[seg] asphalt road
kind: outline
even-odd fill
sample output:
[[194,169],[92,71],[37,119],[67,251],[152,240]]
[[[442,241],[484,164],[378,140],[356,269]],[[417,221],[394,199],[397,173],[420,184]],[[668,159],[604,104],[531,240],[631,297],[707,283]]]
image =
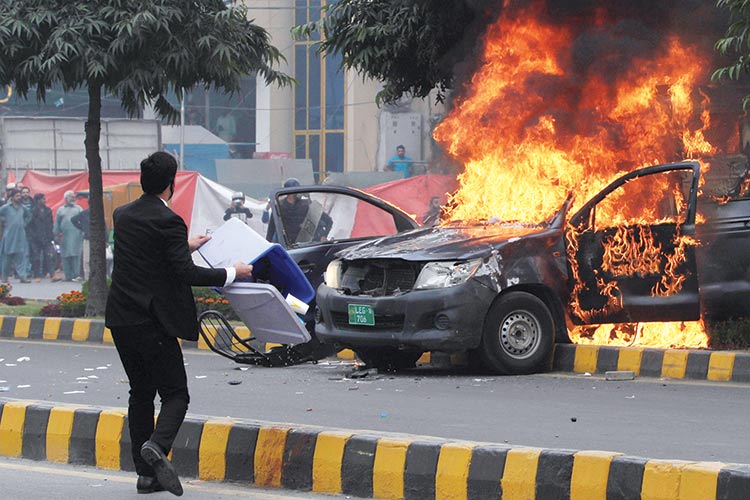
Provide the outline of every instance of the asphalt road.
[[[336,362],[281,368],[268,368],[239,365],[210,352],[185,351],[192,400],[189,412],[195,415],[222,416],[254,420],[435,436],[439,437],[561,449],[609,450],[650,458],[714,461],[750,464],[750,436],[747,431],[747,417],[750,412],[750,386],[736,383],[692,382],[645,379],[615,383],[601,378],[559,374],[503,377],[421,369],[408,372],[351,379],[352,364]],[[0,397],[125,407],[129,388],[114,347],[58,342],[0,340]]]
[[62,293],[74,290],[80,291],[83,284],[75,282],[59,281],[54,282],[47,278],[43,279],[38,282],[34,280],[30,283],[23,283],[12,277],[9,281],[12,287],[11,291],[11,295],[27,299],[48,300],[53,300]]
[[[94,468],[46,463],[0,457],[0,478],[3,500],[27,500],[31,498],[50,499],[93,500],[119,500],[132,499],[136,496],[135,477],[132,472],[108,471]],[[283,490],[272,490],[226,483],[214,483],[197,480],[189,480],[183,479],[184,499],[237,500],[296,500],[300,499],[321,500],[334,498],[330,496]],[[149,496],[158,499],[175,498],[167,492]]]

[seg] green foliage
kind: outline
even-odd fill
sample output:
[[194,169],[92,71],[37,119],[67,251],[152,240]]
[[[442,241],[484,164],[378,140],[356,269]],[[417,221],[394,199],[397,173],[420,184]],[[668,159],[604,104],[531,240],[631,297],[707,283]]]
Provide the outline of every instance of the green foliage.
[[[716,4],[718,8],[726,9],[729,13],[732,22],[727,29],[724,37],[716,42],[715,49],[724,56],[735,57],[734,63],[718,69],[712,75],[711,80],[716,81],[726,79],[738,81],[750,74],[750,2],[743,0],[717,0]],[[750,95],[743,98],[743,107],[747,110],[750,106]]]
[[709,348],[713,349],[723,350],[744,349],[750,349],[750,317],[745,317],[722,322],[710,323],[706,325],[710,340]]
[[325,6],[321,20],[293,28],[293,35],[298,38],[312,38],[318,33],[323,35],[318,47],[324,52],[341,55],[343,67],[357,70],[364,76],[384,81],[384,89],[378,94],[378,101],[387,103],[397,101],[404,93],[425,98],[434,87],[438,89],[438,100],[442,100],[445,92],[453,83],[455,65],[461,62],[467,47],[473,47],[482,31],[479,27],[493,17],[479,12],[481,1],[459,0],[447,2],[440,0],[340,0]]
[[222,0],[203,0],[187,2],[180,0],[24,0],[0,0],[0,85],[11,84],[22,98],[34,90],[38,99],[44,100],[49,87],[58,81],[67,90],[98,84],[110,95],[118,97],[129,114],[134,117],[144,105],[153,105],[158,114],[173,122],[179,118],[179,112],[164,97],[172,89],[180,99],[184,91],[193,89],[196,85],[213,86],[232,93],[240,89],[240,80],[244,75],[258,73],[269,83],[289,84],[291,79],[271,67],[283,57],[271,44],[267,31],[247,20],[246,7],[227,7]]
[[130,116],[137,116],[143,107],[152,106],[158,115],[173,123],[179,118],[179,113],[164,96],[172,90],[178,99],[198,85],[231,93],[239,91],[242,76],[258,73],[269,84],[290,84],[293,79],[273,68],[282,58],[281,53],[270,44],[268,32],[247,19],[245,6],[229,7],[220,0],[0,0],[0,85],[12,85],[18,96],[25,98],[31,93],[43,101],[50,86],[61,84],[64,90],[86,88],[90,97],[84,140],[89,171],[91,222],[91,291],[87,303],[87,314],[93,317],[104,312],[107,288],[105,281],[105,231],[99,142],[101,129],[101,103],[102,91],[118,99]]

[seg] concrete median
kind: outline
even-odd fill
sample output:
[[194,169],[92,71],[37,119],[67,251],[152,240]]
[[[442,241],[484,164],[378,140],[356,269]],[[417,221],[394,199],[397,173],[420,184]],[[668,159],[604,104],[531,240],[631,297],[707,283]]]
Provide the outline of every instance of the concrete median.
[[[409,499],[457,499],[616,500],[639,499],[691,500],[745,500],[750,489],[750,466],[705,462],[648,459],[611,452],[544,449],[438,439],[416,436],[265,423],[188,415],[175,442],[171,458],[179,474],[186,479],[241,482],[249,485],[370,498]],[[61,463],[91,466],[111,470],[133,471],[126,409],[60,405],[43,402],[0,399],[0,455]]]

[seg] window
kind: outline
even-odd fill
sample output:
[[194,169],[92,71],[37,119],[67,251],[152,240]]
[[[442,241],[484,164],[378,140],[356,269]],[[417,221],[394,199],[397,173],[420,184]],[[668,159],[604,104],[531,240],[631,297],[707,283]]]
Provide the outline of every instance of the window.
[[[310,158],[313,163],[314,174],[318,179],[327,172],[344,172],[345,118],[345,86],[344,71],[340,69],[341,57],[334,55],[320,56],[314,43],[320,38],[317,31],[311,40],[295,40],[294,57],[294,76],[298,83],[294,93],[294,114],[295,158]],[[295,0],[295,20],[297,25],[317,21],[321,15],[321,10],[326,4],[326,0]]]

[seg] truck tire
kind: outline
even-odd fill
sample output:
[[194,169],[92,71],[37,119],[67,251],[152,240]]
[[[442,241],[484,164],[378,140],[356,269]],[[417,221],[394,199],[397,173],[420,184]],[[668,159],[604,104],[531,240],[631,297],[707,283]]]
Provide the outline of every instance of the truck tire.
[[408,350],[399,350],[395,348],[383,347],[378,348],[359,348],[355,351],[360,360],[364,362],[367,367],[385,371],[398,371],[413,368],[422,354],[422,351]]
[[485,320],[483,335],[479,351],[482,360],[486,367],[499,374],[528,374],[548,370],[551,364],[555,333],[554,322],[550,310],[544,302],[534,295],[526,292],[516,291],[501,296],[491,307]]

